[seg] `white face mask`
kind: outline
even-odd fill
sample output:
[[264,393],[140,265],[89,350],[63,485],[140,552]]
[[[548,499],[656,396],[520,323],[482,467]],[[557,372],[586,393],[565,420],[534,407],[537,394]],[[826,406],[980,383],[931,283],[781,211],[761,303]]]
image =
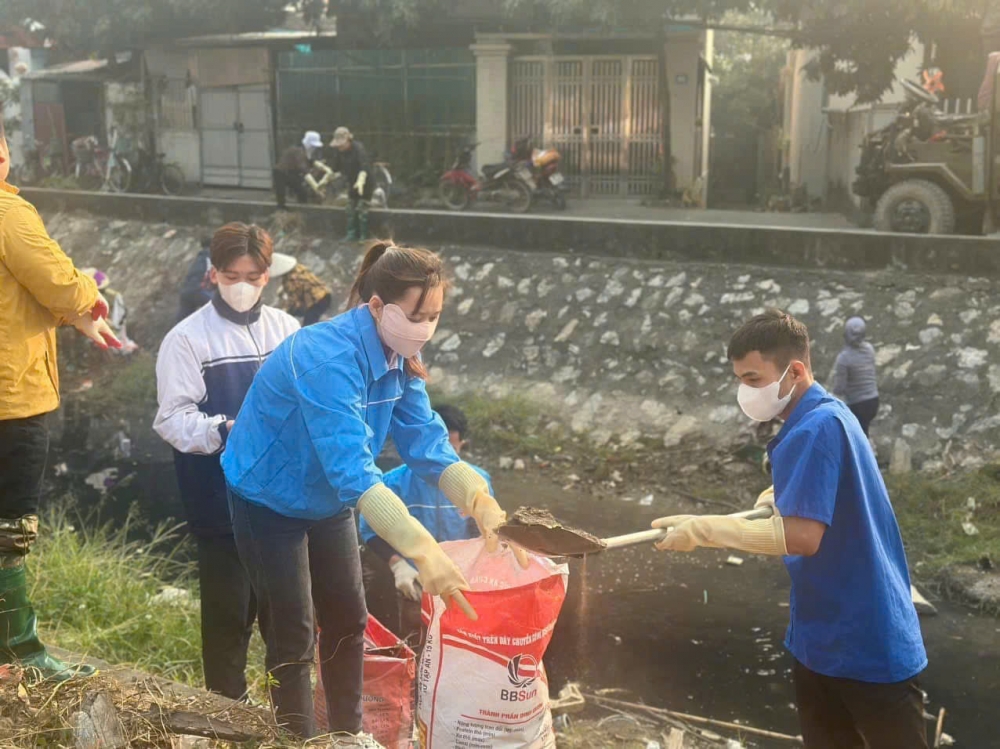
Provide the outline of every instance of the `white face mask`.
[[778,381],[761,388],[754,388],[745,384],[740,384],[738,391],[738,402],[742,410],[750,419],[760,422],[768,422],[775,418],[784,411],[790,401],[795,390],[795,385],[784,398],[779,397],[780,387],[790,368],[791,363]]
[[234,284],[219,284],[219,292],[225,302],[235,311],[241,313],[247,312],[253,308],[262,294],[263,287],[244,282],[239,282]]

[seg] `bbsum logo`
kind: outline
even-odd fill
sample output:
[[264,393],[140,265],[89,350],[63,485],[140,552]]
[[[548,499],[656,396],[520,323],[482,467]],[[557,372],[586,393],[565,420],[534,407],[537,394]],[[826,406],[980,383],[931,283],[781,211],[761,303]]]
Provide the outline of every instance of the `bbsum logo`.
[[525,654],[521,654],[512,658],[508,663],[508,679],[513,686],[520,689],[528,686],[534,682],[538,677],[538,664],[536,660],[533,656]]

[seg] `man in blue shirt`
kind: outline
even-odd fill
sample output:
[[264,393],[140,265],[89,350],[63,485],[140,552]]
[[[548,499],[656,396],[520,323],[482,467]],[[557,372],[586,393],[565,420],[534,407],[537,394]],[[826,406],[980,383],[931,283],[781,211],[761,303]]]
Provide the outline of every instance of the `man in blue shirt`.
[[[476,538],[480,535],[474,520],[461,514],[457,507],[436,487],[425,483],[405,464],[384,474],[384,483],[398,495],[414,517],[440,542]],[[396,589],[406,599],[416,602],[421,600],[421,589],[417,570],[383,539],[379,538],[362,516],[360,523],[362,539],[369,549],[389,564],[394,576]],[[444,405],[434,408],[448,430],[450,442],[459,456],[466,443],[468,424],[466,414],[456,406]],[[472,468],[486,480],[491,496],[493,492],[489,474],[474,464]]]
[[786,423],[768,447],[774,484],[756,503],[773,507],[775,516],[766,520],[743,520],[722,516],[674,516],[654,521],[654,527],[674,529],[658,547],[664,550],[689,551],[698,547],[727,548],[783,557],[791,578],[790,621],[785,644],[795,658],[794,681],[805,746],[809,749],[918,749],[926,746],[922,696],[916,678],[928,665],[916,612],[911,601],[909,575],[900,532],[874,454],[854,414],[813,380],[807,328],[785,312],[770,310],[748,321],[732,338],[727,352],[740,383],[738,401],[749,418],[762,422],[781,417]]

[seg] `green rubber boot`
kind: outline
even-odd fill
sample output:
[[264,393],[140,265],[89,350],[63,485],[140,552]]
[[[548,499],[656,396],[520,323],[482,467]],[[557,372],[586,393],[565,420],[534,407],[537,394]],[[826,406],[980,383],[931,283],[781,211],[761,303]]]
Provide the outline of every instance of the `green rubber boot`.
[[355,205],[349,202],[346,207],[347,231],[345,237],[345,241],[352,242],[358,240],[358,214]]
[[0,664],[16,664],[24,668],[26,678],[30,681],[67,681],[74,678],[85,678],[95,674],[97,669],[85,664],[67,664],[50,655],[38,638],[36,616],[28,598],[25,567],[21,564],[15,567],[0,569]]
[[357,239],[361,241],[365,241],[369,239],[369,213],[367,203],[363,202],[359,205],[357,214],[358,216],[358,226]]

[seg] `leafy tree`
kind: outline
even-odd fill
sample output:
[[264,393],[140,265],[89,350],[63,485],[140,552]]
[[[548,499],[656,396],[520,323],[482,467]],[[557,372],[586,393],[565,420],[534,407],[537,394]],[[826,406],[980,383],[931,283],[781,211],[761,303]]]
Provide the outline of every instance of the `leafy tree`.
[[19,25],[30,19],[43,25],[48,36],[60,46],[79,56],[99,54],[107,56],[110,52],[140,48],[147,44],[194,35],[216,33],[235,33],[265,29],[280,24],[285,16],[286,0],[85,0],[3,0],[0,4],[0,25]]

